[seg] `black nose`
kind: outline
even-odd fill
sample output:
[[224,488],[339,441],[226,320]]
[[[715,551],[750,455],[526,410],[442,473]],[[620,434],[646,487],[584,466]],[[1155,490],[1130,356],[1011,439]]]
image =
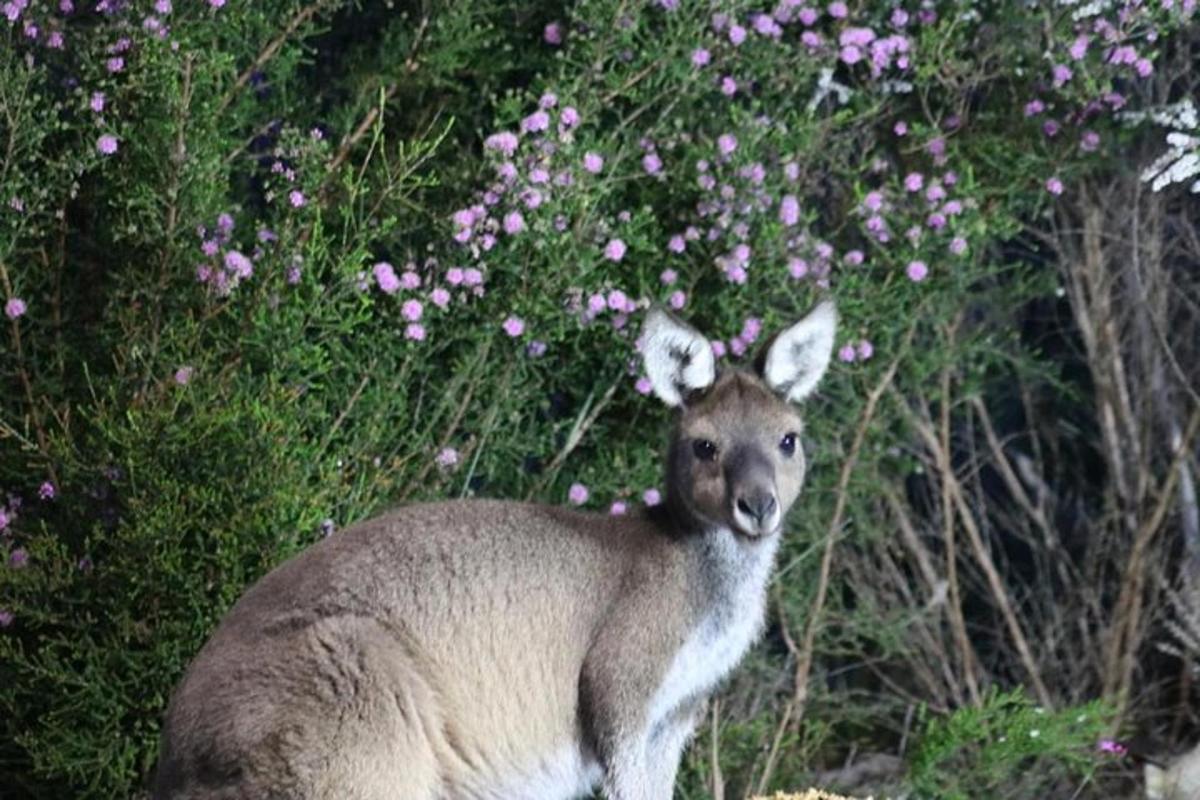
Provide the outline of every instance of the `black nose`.
[[738,499],[736,505],[740,511],[753,519],[756,523],[760,524],[774,511],[776,504],[776,500],[773,494],[765,491],[760,491]]

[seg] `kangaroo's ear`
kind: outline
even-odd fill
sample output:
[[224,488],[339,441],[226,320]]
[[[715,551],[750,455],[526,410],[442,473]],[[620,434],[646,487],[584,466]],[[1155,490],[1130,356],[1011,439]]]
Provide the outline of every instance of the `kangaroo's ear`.
[[1146,763],[1144,768],[1145,794],[1146,800],[1165,800],[1166,794],[1166,772],[1161,768],[1152,764]]
[[654,392],[663,402],[672,407],[681,405],[685,393],[709,387],[715,381],[715,358],[707,338],[663,309],[654,307],[647,313],[640,339],[644,366]]
[[811,394],[825,373],[831,359],[837,324],[837,314],[833,302],[825,301],[816,306],[804,319],[779,333],[768,345],[764,355],[760,360],[761,376],[772,389],[791,402],[799,402]]

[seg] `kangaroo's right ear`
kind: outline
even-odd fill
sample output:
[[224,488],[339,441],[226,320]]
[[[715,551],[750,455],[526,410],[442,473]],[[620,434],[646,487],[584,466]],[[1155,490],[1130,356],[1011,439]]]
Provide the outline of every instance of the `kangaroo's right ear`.
[[1152,764],[1146,763],[1144,767],[1145,793],[1146,800],[1165,800],[1167,789],[1166,771],[1159,767]]
[[710,344],[707,338],[663,309],[654,306],[647,313],[640,339],[644,365],[654,393],[666,404],[673,407],[681,405],[686,392],[705,389],[715,381],[715,358]]

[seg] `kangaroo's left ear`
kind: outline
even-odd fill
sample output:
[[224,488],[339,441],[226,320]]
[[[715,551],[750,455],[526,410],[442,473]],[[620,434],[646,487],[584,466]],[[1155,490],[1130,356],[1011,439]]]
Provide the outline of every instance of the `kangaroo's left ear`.
[[772,389],[791,402],[799,402],[811,394],[825,374],[831,359],[837,324],[837,313],[832,301],[824,301],[815,307],[804,319],[776,335],[759,360],[761,376]]
[[654,306],[647,314],[640,339],[644,365],[654,393],[668,406],[675,407],[682,405],[684,395],[689,392],[708,388],[715,381],[715,358],[707,338],[663,309]]

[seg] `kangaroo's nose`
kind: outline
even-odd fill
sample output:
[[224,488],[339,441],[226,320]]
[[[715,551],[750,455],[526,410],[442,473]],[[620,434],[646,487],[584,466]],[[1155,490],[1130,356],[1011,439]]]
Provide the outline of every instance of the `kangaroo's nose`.
[[737,509],[754,520],[756,524],[761,525],[772,513],[776,506],[776,499],[773,493],[766,491],[758,491],[739,498],[736,503]]

